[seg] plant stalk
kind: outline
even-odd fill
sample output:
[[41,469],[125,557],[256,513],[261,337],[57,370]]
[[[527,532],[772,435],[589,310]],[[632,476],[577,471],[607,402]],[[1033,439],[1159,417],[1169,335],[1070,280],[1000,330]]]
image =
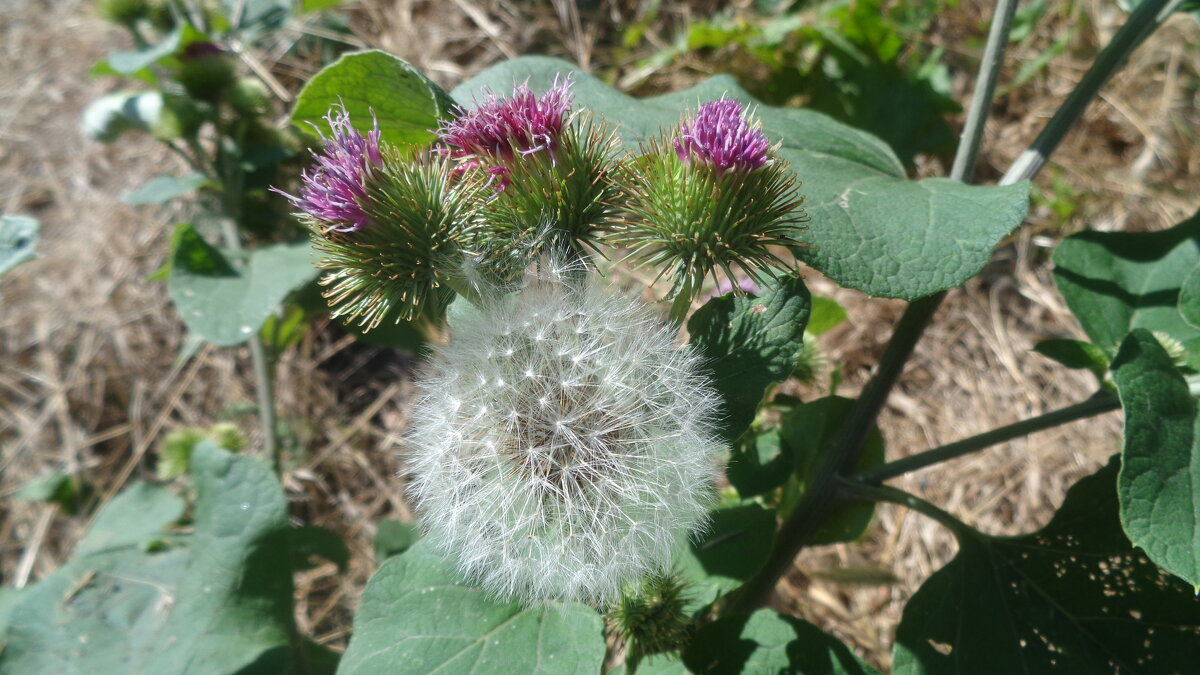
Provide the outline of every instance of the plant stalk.
[[[256,383],[256,395],[261,433],[263,437],[265,451],[271,459],[277,474],[282,474],[283,466],[277,442],[271,365],[268,358],[260,335],[256,332],[248,340],[252,369]],[[227,248],[238,253],[244,251],[239,233],[233,220],[224,217],[221,221],[222,237]]]
[[1112,411],[1120,407],[1119,397],[1107,391],[1101,391],[1084,401],[1025,420],[1001,427],[882,465],[863,472],[853,478],[856,482],[874,485],[901,475],[973,453],[1001,443],[1060,425]]
[[744,585],[729,601],[722,613],[749,612],[765,603],[777,582],[790,568],[796,555],[806,546],[831,514],[843,503],[838,494],[839,477],[849,471],[857,462],[876,419],[913,349],[945,296],[945,291],[912,302],[900,320],[882,356],[875,374],[867,384],[842,425],[829,451],[824,454],[803,497],[780,529],[774,550],[761,571]]
[[1006,185],[1033,178],[1043,167],[1068,132],[1109,79],[1124,66],[1130,54],[1182,4],[1183,0],[1142,0],[1106,47],[1100,53],[1090,69],[1049,121],[1028,149],[1024,151],[999,181],[999,185]]
[[[843,503],[838,488],[841,479],[857,462],[863,451],[866,439],[915,346],[947,293],[942,291],[911,302],[901,317],[880,361],[877,371],[864,388],[816,470],[805,494],[781,528],[775,547],[763,569],[732,596],[721,612],[726,613],[748,612],[766,603],[776,583],[791,567],[798,552],[811,541],[827,518]],[[994,94],[996,81],[1008,41],[1017,2],[1013,0],[1000,0],[987,41],[962,141],[951,171],[951,177],[965,181],[973,168]]]
[[968,183],[975,166],[990,107],[993,101],[997,83],[1018,3],[1017,0],[999,0],[994,15],[979,70],[979,76],[967,115],[960,141],[950,174],[951,178]]

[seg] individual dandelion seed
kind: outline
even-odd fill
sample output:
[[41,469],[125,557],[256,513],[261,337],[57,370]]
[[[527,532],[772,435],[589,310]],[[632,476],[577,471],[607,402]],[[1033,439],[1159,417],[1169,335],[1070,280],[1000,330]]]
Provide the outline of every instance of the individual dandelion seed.
[[719,399],[699,371],[698,356],[675,344],[674,334],[638,302],[610,294],[572,274],[552,272],[549,277],[532,281],[520,292],[459,318],[446,345],[433,348],[429,374],[416,383],[419,394],[407,439],[410,489],[428,536],[466,574],[495,596],[532,603],[555,599],[575,599],[604,605],[617,600],[624,585],[637,585],[647,575],[670,569],[681,533],[700,528],[713,498],[718,459],[723,447],[713,434]]
[[444,296],[439,291],[457,275],[486,190],[481,181],[470,178],[451,179],[452,167],[446,158],[425,153],[405,153],[382,142],[377,128],[364,136],[351,125],[344,107],[336,106],[326,118],[333,131],[320,153],[313,152],[317,164],[304,174],[299,197],[284,193],[300,210],[321,261],[317,265],[327,271],[321,280],[334,317],[355,321],[368,331],[385,319],[412,320]]
[[685,119],[671,136],[651,140],[625,173],[628,194],[624,202],[626,214],[610,242],[629,248],[629,259],[640,265],[653,267],[674,277],[670,296],[694,297],[707,277],[733,279],[740,273],[760,282],[769,269],[787,267],[771,247],[798,245],[792,234],[807,218],[801,207],[803,199],[785,161],[776,157],[761,129],[737,101],[724,98],[703,104],[693,118]]
[[585,115],[572,112],[571,79],[556,77],[552,86],[539,96],[525,84],[517,85],[509,97],[501,97],[489,91],[473,109],[459,109],[457,118],[444,123],[438,131],[444,153],[456,161],[458,173],[469,174],[475,172],[485,174],[495,193],[486,205],[480,236],[490,242],[528,242],[549,224],[551,237],[537,237],[557,248],[566,245],[581,254],[587,248],[595,249],[598,234],[612,227],[620,191],[613,179],[618,142],[614,133],[602,124]]

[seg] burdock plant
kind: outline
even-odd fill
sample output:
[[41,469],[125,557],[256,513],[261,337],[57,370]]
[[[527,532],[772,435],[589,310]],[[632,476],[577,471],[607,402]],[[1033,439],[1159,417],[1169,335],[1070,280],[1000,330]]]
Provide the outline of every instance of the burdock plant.
[[492,244],[538,240],[573,249],[578,255],[597,247],[596,238],[611,227],[620,190],[614,182],[616,138],[603,124],[571,112],[572,96],[570,79],[559,79],[544,94],[536,95],[526,84],[517,85],[510,97],[501,97],[489,92],[474,109],[459,109],[459,116],[443,124],[438,132],[445,154],[454,159],[461,174],[480,173],[486,175],[495,193],[486,205],[481,234]]
[[778,158],[760,128],[736,100],[724,98],[701,105],[694,117],[684,120],[668,138],[652,139],[625,175],[629,196],[621,229],[611,240],[629,248],[631,261],[659,269],[661,274],[673,273],[671,296],[677,297],[676,318],[680,317],[700,289],[706,277],[722,275],[731,280],[739,272],[762,282],[769,269],[786,267],[786,262],[771,247],[794,245],[791,232],[806,218],[800,207],[803,201],[785,161]]
[[320,152],[312,152],[317,164],[304,174],[299,197],[284,193],[300,211],[309,228],[316,250],[323,256],[319,266],[329,270],[321,280],[335,317],[351,318],[369,330],[388,317],[397,321],[413,319],[439,297],[438,288],[454,283],[466,238],[477,223],[483,183],[471,176],[453,178],[449,161],[437,155],[405,153],[382,142],[377,126],[364,136],[352,126],[344,108],[337,107],[326,118],[332,131]]
[[721,445],[712,434],[718,399],[701,373],[698,356],[675,343],[674,332],[637,301],[619,297],[568,271],[552,268],[514,295],[498,299],[454,322],[448,344],[435,348],[412,415],[409,494],[416,500],[429,538],[470,577],[495,596],[533,603],[550,599],[578,599],[605,605],[618,599],[624,586],[639,586],[645,575],[670,571],[680,533],[699,528],[711,503]]

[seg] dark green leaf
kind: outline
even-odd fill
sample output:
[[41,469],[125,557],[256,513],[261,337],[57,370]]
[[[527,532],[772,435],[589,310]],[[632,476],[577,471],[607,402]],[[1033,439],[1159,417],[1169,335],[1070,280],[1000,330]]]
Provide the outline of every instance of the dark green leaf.
[[832,675],[867,675],[879,672],[862,661],[844,644],[805,621],[762,608],[752,614],[725,617],[701,627],[682,657],[691,672],[722,674],[755,673],[794,673]]
[[20,263],[32,260],[35,256],[35,249],[39,236],[39,224],[36,219],[24,216],[0,216],[0,276]]
[[1178,304],[1179,312],[1186,322],[1194,328],[1200,329],[1200,265],[1196,265],[1185,278],[1182,284]]
[[1091,343],[1072,339],[1047,339],[1039,342],[1034,346],[1034,351],[1060,363],[1068,368],[1075,369],[1086,369],[1093,373],[1098,379],[1103,380],[1108,371],[1109,365],[1109,357],[1102,349]]
[[784,485],[791,474],[794,461],[788,448],[782,444],[779,429],[771,429],[761,433],[744,436],[735,447],[726,468],[726,474],[729,481],[743,498],[759,495]]
[[774,543],[776,520],[774,512],[767,510],[755,503],[716,509],[711,512],[708,525],[696,541],[692,541],[677,564],[678,571],[688,583],[687,591],[691,607],[698,609],[711,604],[719,595],[739,586],[759,570],[766,561]]
[[323,527],[315,526],[304,526],[288,529],[288,535],[291,546],[291,556],[295,569],[300,570],[310,569],[315,566],[311,558],[316,557],[335,563],[340,571],[344,572],[347,568],[350,557],[350,552],[344,540],[337,534]]
[[1181,287],[1187,277],[1200,261],[1200,216],[1194,216],[1169,230],[1149,233],[1100,232],[1088,231],[1072,236],[1059,245],[1052,258],[1056,266],[1054,274],[1059,290],[1091,341],[1112,355],[1130,331],[1137,327],[1162,332],[1183,343],[1200,337],[1200,330],[1188,324],[1179,311]]
[[198,189],[207,183],[207,179],[203,175],[195,173],[182,176],[160,176],[152,179],[142,186],[121,199],[125,204],[161,204],[188,194]]
[[58,504],[66,513],[73,514],[77,513],[93,493],[92,488],[71,475],[59,472],[54,472],[29,482],[21,487],[13,496],[19,499],[27,501],[46,501]]
[[338,672],[357,675],[392,675],[524,673],[591,674],[600,672],[606,650],[600,617],[594,610],[579,604],[549,604],[526,607],[518,603],[502,603],[489,598],[483,590],[460,579],[427,541],[420,541],[404,555],[387,559],[367,584],[354,625],[354,633]]
[[290,119],[301,129],[310,132],[312,123],[328,135],[330,128],[323,118],[335,104],[344,104],[354,125],[362,132],[372,129],[372,114],[378,121],[382,140],[398,146],[429,144],[435,137],[432,131],[439,127],[439,120],[446,117],[453,103],[444,91],[402,59],[380,51],[375,50],[345,55],[313,76],[299,94]]
[[[1028,210],[1029,182],[1001,187],[970,186],[943,178],[907,181],[902,164],[882,140],[815,112],[758,105],[756,111],[770,140],[782,143],[781,153],[802,182],[810,224],[794,236],[809,246],[796,249],[796,255],[840,284],[878,296],[914,299],[962,284],[984,266],[997,243],[1021,222]],[[615,124],[627,148],[636,149],[638,140],[676,126],[684,109],[695,110],[699,103],[726,95],[751,103],[751,97],[729,76],[716,76],[686,91],[640,100],[627,96],[561,60],[542,57],[524,57],[500,63],[452,90],[457,101],[468,106],[487,87],[501,94],[510,91],[513,83],[527,80],[534,90],[548,89],[557,74],[573,73],[577,103]]]
[[374,540],[375,561],[382,561],[389,557],[403,553],[413,546],[421,535],[420,527],[413,523],[405,523],[394,520],[387,519],[377,522]]
[[[829,451],[842,422],[853,406],[855,400],[836,396],[831,396],[812,401],[788,410],[781,419],[782,438],[794,458],[797,493],[790,499],[795,500],[806,490],[824,453]],[[824,544],[856,540],[864,535],[874,515],[874,504],[858,502],[843,507],[827,519],[819,532],[814,536],[813,543]],[[873,428],[868,436],[863,452],[853,471],[858,472],[883,464],[885,457],[885,441],[877,428]]]
[[991,537],[962,526],[956,527],[960,550],[953,560],[927,580],[906,606],[897,634],[893,662],[895,675],[991,673],[1183,673],[1195,670],[1195,654],[1200,653],[1200,603],[1185,584],[1161,571],[1126,539],[1120,528],[1116,491],[1117,465],[1115,461],[1097,473],[1081,480],[1069,490],[1065,501],[1048,526],[1036,533],[1011,538]]
[[810,296],[802,280],[796,277],[786,277],[765,288],[759,297],[722,296],[711,300],[694,313],[688,322],[691,343],[698,348],[712,374],[715,386],[725,402],[725,416],[721,427],[722,437],[730,442],[738,438],[752,422],[767,387],[787,378],[802,350],[804,333],[810,310]]
[[1118,485],[1121,507],[1121,521],[1130,540],[1160,566],[1200,588],[1200,449],[1200,416],[1187,382],[1174,365],[1171,358],[1151,333],[1140,329],[1132,332],[1123,344],[1113,367],[1113,374],[1125,413],[1125,442]]
[[237,271],[216,248],[207,243],[188,225],[181,225],[172,261],[172,270],[167,284],[168,292],[185,323],[193,334],[216,345],[229,346],[240,344],[256,334],[268,316],[272,314],[289,293],[312,280],[316,275],[310,245],[306,242],[265,246],[252,251],[243,271]]

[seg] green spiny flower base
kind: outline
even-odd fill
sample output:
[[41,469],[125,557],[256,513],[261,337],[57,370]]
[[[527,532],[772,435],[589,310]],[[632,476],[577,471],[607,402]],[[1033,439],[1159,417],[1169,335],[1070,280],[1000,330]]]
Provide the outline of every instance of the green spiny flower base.
[[609,623],[613,630],[625,640],[627,647],[626,665],[636,667],[636,663],[645,657],[678,649],[687,642],[694,628],[693,623],[685,610],[687,602],[685,583],[675,575],[655,575],[646,578],[641,587],[625,593],[609,614]]
[[629,258],[642,267],[647,265],[675,273],[671,296],[696,294],[706,277],[722,272],[733,282],[735,267],[761,283],[761,275],[773,267],[783,268],[787,266],[769,247],[798,245],[790,236],[798,224],[808,220],[800,208],[803,201],[784,161],[776,159],[762,167],[748,171],[729,170],[722,172],[699,161],[681,162],[674,150],[659,142],[652,142],[647,152],[635,162],[625,177],[630,192],[626,205],[628,216],[610,242],[630,248]]
[[397,321],[414,319],[436,298],[444,296],[435,292],[461,269],[462,251],[478,221],[478,206],[483,202],[484,184],[472,178],[452,180],[448,161],[435,157],[425,160],[390,156],[368,183],[368,198],[364,206],[370,220],[369,225],[354,232],[322,231],[318,222],[309,224],[315,247],[322,256],[320,267],[330,270],[321,280],[334,317],[354,320],[369,331],[387,316]]
[[570,124],[564,132],[553,155],[545,150],[528,154],[502,164],[507,170],[508,185],[491,200],[485,209],[484,226],[479,232],[488,240],[522,248],[526,259],[540,255],[542,245],[566,246],[581,254],[587,249],[596,250],[596,237],[612,227],[620,191],[613,181],[613,172],[616,137],[604,127],[583,119]]

